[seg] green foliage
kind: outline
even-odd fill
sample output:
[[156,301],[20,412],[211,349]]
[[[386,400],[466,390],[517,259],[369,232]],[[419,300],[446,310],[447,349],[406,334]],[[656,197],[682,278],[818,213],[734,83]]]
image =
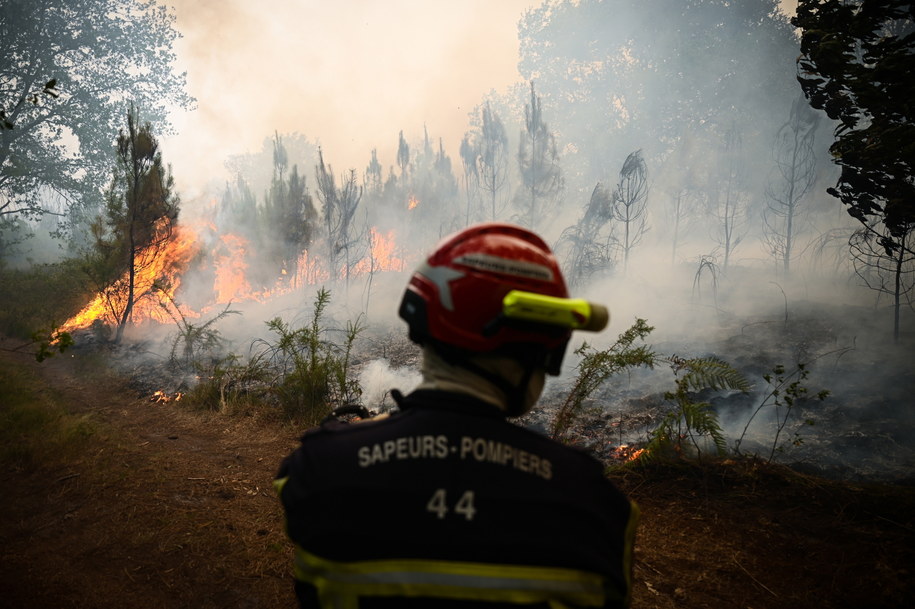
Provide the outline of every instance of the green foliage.
[[264,353],[274,369],[280,372],[272,388],[287,416],[303,418],[307,424],[316,424],[333,410],[333,404],[344,404],[351,401],[361,393],[356,381],[348,378],[350,354],[356,337],[362,329],[357,322],[348,325],[342,347],[324,339],[321,318],[330,300],[330,292],[323,288],[318,292],[310,325],[295,329],[278,317],[268,322],[267,326],[277,337],[275,342],[266,344]]
[[182,399],[182,403],[203,409],[218,411],[222,414],[237,414],[250,408],[255,409],[269,399],[270,382],[273,378],[272,372],[263,359],[258,359],[242,364],[238,355],[230,354],[214,361],[204,380],[195,385]]
[[750,385],[743,375],[729,364],[715,357],[685,359],[673,356],[668,360],[676,378],[676,390],[665,392],[664,399],[673,404],[673,408],[667,412],[656,429],[652,431],[642,459],[647,460],[687,455],[694,451],[697,459],[701,460],[704,438],[710,438],[717,454],[724,455],[727,449],[726,442],[716,414],[709,403],[696,400],[696,394],[705,390],[719,391],[726,390],[749,391]]
[[59,97],[59,93],[55,91],[57,82],[56,79],[51,79],[44,84],[42,88],[33,90],[24,94],[17,103],[15,108],[8,114],[5,108],[0,108],[0,130],[12,130],[15,126],[12,120],[12,114],[16,112],[21,104],[27,101],[33,105],[37,105],[43,97],[49,97],[55,99]]
[[[774,366],[772,373],[763,376],[770,389],[750,416],[741,434],[735,443],[734,451],[739,454],[741,445],[746,436],[750,426],[764,408],[773,408],[774,430],[768,461],[772,461],[776,453],[784,451],[786,447],[786,441],[780,442],[783,432],[791,420],[791,415],[795,407],[802,401],[811,398],[806,382],[810,373],[805,364],[799,363],[795,369],[789,372],[783,365]],[[804,440],[796,430],[789,441],[793,445],[798,447]],[[822,390],[812,396],[821,402],[829,396],[829,390]],[[802,425],[814,425],[813,419],[805,418]]]
[[52,357],[56,354],[63,354],[67,349],[75,344],[74,340],[69,332],[61,332],[55,324],[52,324],[50,328],[36,331],[32,336],[34,342],[38,345],[38,349],[36,353],[36,360],[41,363],[46,359]]
[[642,366],[653,367],[657,360],[657,355],[646,345],[633,346],[636,341],[643,341],[654,329],[643,319],[637,319],[633,325],[619,336],[616,342],[608,348],[598,351],[586,343],[574,352],[581,357],[576,379],[567,397],[552,421],[550,435],[553,439],[561,439],[580,413],[585,403],[593,393],[598,388],[610,377],[627,369]]
[[138,109],[133,106],[127,114],[127,131],[121,130],[117,140],[117,160],[112,181],[106,194],[105,219],[99,218],[93,225],[94,249],[86,254],[86,269],[102,294],[110,316],[117,326],[115,342],[120,342],[125,328],[130,322],[135,302],[154,291],[157,278],[143,272],[156,267],[172,238],[172,230],[177,221],[179,204],[170,170],[164,166],[158,141],[149,122],[141,123]]
[[[607,349],[597,351],[585,343],[575,352],[581,357],[576,378],[565,400],[552,420],[549,433],[552,438],[562,441],[584,412],[586,403],[595,391],[612,376],[639,366],[653,367],[660,362],[668,362],[675,376],[675,388],[662,394],[669,406],[656,426],[648,434],[648,441],[640,455],[639,461],[683,459],[700,459],[710,451],[719,457],[728,453],[727,441],[715,411],[705,396],[712,392],[750,392],[751,385],[743,374],[726,361],[716,357],[685,358],[674,355],[662,357],[643,345],[635,346],[636,341],[642,341],[653,329],[645,320],[637,319],[634,325],[620,335],[615,343]],[[773,373],[763,376],[771,389],[749,417],[743,432],[734,445],[734,452],[739,455],[741,445],[752,422],[764,408],[773,408],[774,422],[769,462],[789,445],[800,445],[803,441],[798,428],[788,439],[784,438],[795,408],[805,399],[825,399],[830,392],[823,390],[811,397],[805,383],[810,371],[802,363],[790,373],[781,365],[775,367]],[[800,426],[814,425],[813,419],[805,418]]]
[[252,355],[245,364],[240,364],[237,357],[231,356],[218,361],[209,376],[188,394],[189,402],[225,412],[241,405],[246,401],[275,404],[286,418],[300,421],[306,426],[316,425],[337,406],[358,401],[362,391],[357,380],[351,377],[351,357],[356,338],[363,329],[358,320],[347,324],[340,345],[326,338],[330,331],[321,320],[330,301],[330,292],[322,287],[315,300],[310,324],[297,328],[278,317],[266,322],[273,335],[272,339],[258,339],[252,346]]
[[261,248],[265,257],[269,259],[275,276],[270,278],[272,283],[277,276],[284,276],[293,286],[298,274],[297,264],[299,256],[311,243],[316,231],[317,211],[307,187],[304,176],[300,176],[297,165],[293,164],[287,180],[288,156],[282,137],[275,133],[274,148],[274,172],[270,188],[266,195],[259,219]]
[[78,260],[65,260],[58,263],[35,265],[27,269],[13,269],[0,267],[0,312],[0,332],[11,337],[32,340],[36,331],[55,327],[55,321],[68,319],[82,308],[91,296]]
[[[175,71],[173,45],[177,37],[172,10],[149,0],[19,0],[4,2],[0,20],[3,43],[0,49],[0,107],[3,126],[0,130],[0,214],[37,215],[45,211],[43,196],[50,189],[74,206],[93,200],[103,189],[111,163],[110,144],[129,99],[147,109],[151,118],[160,123],[172,108],[189,107],[193,101],[185,93],[185,76]],[[65,135],[79,146],[77,154],[60,139]]]
[[900,239],[915,227],[915,184],[912,179],[915,152],[915,86],[909,73],[915,54],[915,35],[912,6],[910,0],[887,0],[880,2],[848,2],[844,0],[801,0],[792,23],[802,30],[799,81],[812,106],[825,111],[830,118],[839,121],[830,151],[842,171],[836,187],[827,191],[848,206],[848,212],[866,226],[871,218],[879,218],[889,230],[882,238],[889,254],[900,246]]
[[27,468],[76,457],[85,446],[87,440],[98,432],[98,426],[86,415],[77,416],[67,413],[61,405],[62,401],[56,393],[23,372],[13,364],[0,367],[0,465],[6,470],[10,468]]
[[881,2],[848,2],[844,0],[801,0],[792,24],[801,29],[801,55],[798,61],[799,82],[811,105],[838,122],[834,130],[835,140],[830,149],[834,162],[842,168],[836,186],[826,191],[847,206],[848,213],[862,224],[850,243],[857,273],[873,289],[894,296],[894,340],[900,337],[900,308],[913,287],[912,277],[913,249],[911,236],[915,228],[915,88],[909,71],[915,57],[915,28],[913,24],[913,6],[909,0],[885,0]]

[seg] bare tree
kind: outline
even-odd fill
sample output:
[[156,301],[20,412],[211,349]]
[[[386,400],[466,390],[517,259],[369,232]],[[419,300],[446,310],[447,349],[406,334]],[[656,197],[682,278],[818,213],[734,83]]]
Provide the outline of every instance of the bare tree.
[[404,137],[402,129],[399,133],[398,149],[397,154],[397,164],[401,171],[401,179],[405,179],[410,165],[410,151],[409,146]]
[[648,229],[646,207],[648,188],[648,180],[647,167],[641,154],[641,150],[637,150],[628,155],[621,168],[612,206],[613,218],[623,226],[623,233],[620,242],[623,257],[624,271],[628,266],[629,257],[632,250],[641,240]]
[[907,230],[895,232],[890,236],[888,228],[876,218],[854,232],[849,240],[849,244],[855,271],[867,287],[878,292],[878,302],[881,295],[889,295],[893,301],[892,305],[894,313],[894,340],[899,341],[900,310],[903,304],[913,307],[912,297],[915,286],[915,253],[913,239],[915,224],[909,224]]
[[821,232],[809,245],[805,251],[809,251],[813,267],[837,276],[847,276],[853,272],[852,260],[849,255],[848,248],[852,233],[857,229],[853,227],[836,227]]
[[507,182],[508,172],[508,136],[499,116],[491,110],[488,102],[482,110],[482,124],[478,162],[481,187],[490,201],[490,219],[495,220],[499,214],[499,194]]
[[581,218],[576,224],[565,229],[561,235],[557,249],[565,250],[564,265],[567,279],[572,286],[580,285],[596,274],[607,271],[612,268],[618,244],[613,234],[613,225],[609,222],[613,217],[613,194],[598,182],[593,191],[588,204]]
[[723,252],[722,270],[727,270],[734,251],[745,235],[747,220],[747,195],[744,189],[745,170],[742,155],[742,145],[741,138],[735,127],[731,127],[725,135],[723,151],[719,156],[720,161],[717,180],[710,189],[710,202],[711,212],[716,222],[717,231],[714,236]]
[[773,147],[774,167],[766,190],[767,206],[763,213],[764,219],[764,241],[770,253],[786,274],[790,271],[790,263],[794,254],[799,221],[802,215],[802,201],[815,182],[817,161],[814,148],[814,137],[821,116],[812,110],[804,97],[799,96],[792,104],[789,118],[778,131]]
[[322,205],[329,270],[332,279],[338,279],[342,273],[348,286],[350,271],[357,260],[355,255],[358,245],[362,240],[355,223],[356,212],[363,194],[363,187],[358,185],[355,170],[350,170],[347,178],[342,178],[338,189],[332,167],[324,163],[322,151],[319,147],[319,163],[316,167],[317,195]]
[[557,202],[563,187],[563,177],[558,161],[559,155],[554,137],[543,120],[540,96],[536,95],[533,80],[530,84],[530,103],[525,105],[525,130],[519,142],[518,162],[524,189],[518,193],[517,204],[522,218],[530,228],[534,228],[550,213]]
[[688,225],[691,218],[693,218],[697,207],[701,204],[701,193],[697,190],[687,187],[680,188],[672,195],[670,205],[670,214],[672,222],[671,249],[671,265],[676,264],[677,252],[681,244],[681,239],[684,228]]

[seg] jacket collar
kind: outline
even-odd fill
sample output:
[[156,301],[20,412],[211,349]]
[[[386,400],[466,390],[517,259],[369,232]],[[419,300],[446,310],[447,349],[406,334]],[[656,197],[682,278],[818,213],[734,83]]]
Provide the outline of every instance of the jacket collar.
[[440,409],[461,412],[481,416],[487,416],[495,418],[505,418],[507,413],[490,403],[467,394],[428,389],[418,389],[405,396],[401,396],[399,400],[395,397],[399,407],[403,412],[412,408],[419,408]]

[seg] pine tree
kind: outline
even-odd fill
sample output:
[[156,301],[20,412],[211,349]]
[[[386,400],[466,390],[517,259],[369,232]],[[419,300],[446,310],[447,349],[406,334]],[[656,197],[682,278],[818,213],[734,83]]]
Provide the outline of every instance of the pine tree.
[[150,123],[140,123],[138,110],[132,106],[127,115],[127,131],[121,130],[117,142],[117,163],[112,181],[106,195],[106,215],[93,226],[96,238],[95,249],[94,277],[101,285],[109,310],[117,325],[115,343],[122,341],[124,330],[131,320],[135,304],[152,290],[156,277],[141,280],[142,272],[156,263],[170,241],[179,211],[179,199],[173,192],[173,180],[170,173],[165,167]]

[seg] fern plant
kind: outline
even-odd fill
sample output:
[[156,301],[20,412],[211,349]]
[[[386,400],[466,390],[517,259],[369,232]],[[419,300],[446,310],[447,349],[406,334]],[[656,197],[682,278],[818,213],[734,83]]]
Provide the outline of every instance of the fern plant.
[[580,414],[585,402],[609,377],[627,369],[642,366],[653,367],[656,361],[656,354],[646,345],[633,346],[636,341],[642,341],[655,329],[643,319],[636,319],[635,323],[618,337],[617,341],[607,349],[597,351],[586,342],[574,352],[581,357],[577,367],[578,373],[569,393],[551,422],[550,435],[553,439],[562,440],[566,432]]
[[660,423],[649,435],[649,441],[641,458],[647,460],[682,456],[689,452],[694,452],[697,459],[701,461],[705,438],[709,438],[717,454],[722,456],[727,450],[726,441],[716,414],[709,403],[695,400],[696,393],[706,390],[720,391],[725,390],[749,391],[750,385],[742,374],[726,362],[716,357],[694,358],[689,359],[671,356],[668,360],[676,378],[676,390],[665,392],[664,399],[673,404],[673,408],[665,414]]

